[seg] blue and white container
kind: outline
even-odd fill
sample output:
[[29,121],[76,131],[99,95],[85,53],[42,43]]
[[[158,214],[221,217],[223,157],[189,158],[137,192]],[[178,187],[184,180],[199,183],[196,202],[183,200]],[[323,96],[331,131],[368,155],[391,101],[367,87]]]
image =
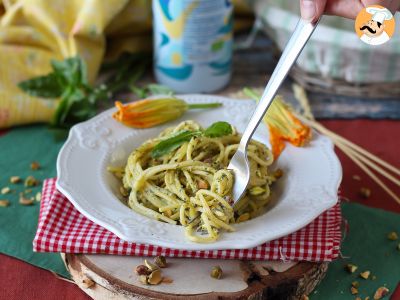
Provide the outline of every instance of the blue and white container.
[[229,82],[231,75],[233,36],[233,6],[230,0],[153,0],[154,55],[154,70],[157,81],[162,84],[166,85],[178,92],[187,93],[212,92],[222,88]]

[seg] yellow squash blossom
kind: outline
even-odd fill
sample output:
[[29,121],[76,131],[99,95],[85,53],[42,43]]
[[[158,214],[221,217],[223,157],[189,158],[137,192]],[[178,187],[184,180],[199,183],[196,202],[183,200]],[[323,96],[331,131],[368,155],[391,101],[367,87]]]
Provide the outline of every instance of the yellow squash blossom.
[[289,105],[284,102],[281,96],[277,96],[268,110],[264,121],[268,124],[270,131],[270,141],[274,157],[277,158],[281,153],[285,147],[285,140],[295,146],[300,147],[304,146],[312,137],[312,133],[311,128],[303,124],[294,114]]
[[212,108],[221,106],[221,103],[190,104],[187,103],[183,100],[175,98],[164,98],[162,99],[146,99],[126,104],[116,101],[115,106],[117,107],[118,111],[113,114],[113,118],[127,126],[138,128],[149,128],[179,118],[189,109]]

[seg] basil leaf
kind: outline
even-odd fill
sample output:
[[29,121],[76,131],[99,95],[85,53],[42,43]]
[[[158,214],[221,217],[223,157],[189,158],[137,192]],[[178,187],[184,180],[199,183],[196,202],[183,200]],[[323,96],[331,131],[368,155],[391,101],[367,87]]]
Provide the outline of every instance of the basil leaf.
[[167,86],[158,84],[148,84],[146,88],[148,88],[147,89],[151,95],[166,95],[173,96],[175,93],[172,89]]
[[86,66],[83,60],[79,57],[71,57],[61,61],[51,60],[51,64],[55,74],[61,79],[63,84],[82,85],[88,85],[87,78],[87,73]]
[[190,141],[191,137],[197,136],[201,134],[201,132],[197,131],[192,131],[184,130],[178,132],[169,138],[163,140],[156,145],[152,150],[151,155],[153,158],[157,158],[162,156],[176,149],[180,146],[186,142]]
[[219,137],[227,135],[232,134],[232,128],[230,124],[226,122],[222,121],[218,121],[220,122],[216,122],[211,125],[204,131],[204,135],[208,137]]
[[33,78],[25,81],[20,82],[18,85],[22,90],[32,96],[38,97],[49,98],[56,98],[60,97],[63,92],[63,88],[59,81],[58,81],[57,77],[54,73],[50,73],[50,74]]

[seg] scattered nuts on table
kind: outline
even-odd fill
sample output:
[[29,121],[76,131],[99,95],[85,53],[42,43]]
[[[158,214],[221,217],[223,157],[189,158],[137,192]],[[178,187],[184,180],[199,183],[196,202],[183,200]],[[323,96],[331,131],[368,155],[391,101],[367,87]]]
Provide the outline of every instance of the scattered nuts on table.
[[220,266],[214,266],[211,271],[210,275],[211,277],[216,279],[220,279],[223,274],[223,272]]
[[360,277],[364,279],[368,279],[370,275],[370,271],[365,271],[361,273],[360,272]]
[[37,192],[35,196],[35,200],[38,202],[40,202],[42,197],[42,193],[41,192]]
[[38,170],[40,168],[40,164],[37,162],[35,161],[30,164],[30,168],[33,170]]
[[352,286],[350,290],[352,295],[358,294],[358,289]]
[[5,207],[9,206],[9,202],[10,203],[8,200],[2,199],[4,200],[0,200],[0,207]]
[[383,297],[389,293],[389,289],[385,287],[379,287],[376,291],[374,295],[374,298],[372,299],[377,300],[382,299]]
[[148,283],[147,279],[149,278],[145,275],[140,275],[139,277],[139,281],[143,284],[147,285]]
[[371,195],[371,190],[369,188],[363,187],[360,190],[360,195],[364,198],[366,199],[370,197]]
[[400,242],[397,246],[397,250],[399,250],[400,252]]
[[152,271],[154,271],[160,268],[156,265],[152,263],[151,263],[145,259],[144,262],[147,267]]
[[390,232],[387,236],[388,239],[394,241],[398,239],[398,234],[395,232]]
[[10,182],[14,184],[19,183],[21,182],[21,178],[18,176],[11,176],[10,178]]
[[135,272],[139,275],[138,280],[143,284],[157,285],[164,281],[164,279],[166,283],[171,283],[172,279],[168,280],[164,278],[163,279],[162,273],[160,268],[164,268],[168,265],[164,256],[158,256],[154,258],[154,260],[155,264],[151,263],[146,259],[144,261],[144,265],[140,265],[135,268]]
[[154,258],[154,262],[158,267],[162,268],[166,268],[167,266],[167,262],[165,257],[163,256],[157,256]]
[[160,269],[156,269],[149,275],[147,280],[149,284],[153,285],[157,285],[157,284],[161,283],[162,279],[161,271]]
[[150,274],[151,272],[151,271],[147,266],[143,265],[138,265],[135,269],[136,274],[141,275],[146,275],[146,276]]
[[1,194],[6,194],[10,193],[11,189],[8,187],[3,187],[1,190]]
[[347,264],[345,267],[346,270],[350,273],[354,273],[357,269],[358,267],[356,265],[352,264]]
[[39,181],[32,176],[28,176],[25,180],[24,184],[26,187],[30,187],[37,186],[39,183]]
[[24,194],[28,194],[32,192],[32,190],[30,189],[26,189],[24,192]]
[[359,282],[358,281],[354,281],[351,283],[352,287],[357,288],[359,287]]
[[90,288],[95,285],[95,282],[92,280],[88,278],[86,278],[82,280],[82,283],[83,287],[87,289]]
[[355,299],[356,300],[362,300],[362,298],[357,296]]
[[23,193],[20,193],[19,202],[20,204],[25,206],[32,205],[34,200],[33,198],[29,198],[29,199],[24,197]]
[[309,297],[307,295],[303,294],[301,298],[301,300],[309,300]]

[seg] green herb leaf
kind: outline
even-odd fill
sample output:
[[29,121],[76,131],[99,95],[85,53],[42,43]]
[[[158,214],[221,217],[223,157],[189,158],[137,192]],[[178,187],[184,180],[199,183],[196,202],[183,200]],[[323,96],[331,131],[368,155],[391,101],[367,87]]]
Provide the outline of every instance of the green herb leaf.
[[20,82],[18,85],[22,90],[32,96],[38,97],[49,98],[56,98],[60,97],[63,92],[63,87],[58,80],[56,75],[54,73],[50,73],[50,74],[33,78],[25,81]]
[[83,60],[79,57],[71,57],[61,61],[51,60],[51,64],[55,74],[62,80],[62,84],[84,85],[88,85],[87,78],[87,73],[86,66]]
[[227,135],[232,134],[232,128],[230,124],[226,122],[222,121],[218,121],[220,122],[216,122],[211,125],[204,131],[204,135],[208,137],[219,137]]
[[164,95],[173,96],[175,93],[172,89],[167,86],[158,84],[148,84],[147,87],[147,89],[151,95]]
[[152,158],[157,158],[162,156],[176,149],[186,142],[190,141],[191,137],[197,136],[201,134],[201,132],[197,131],[192,131],[184,130],[178,132],[172,136],[158,143],[153,149],[151,153]]

